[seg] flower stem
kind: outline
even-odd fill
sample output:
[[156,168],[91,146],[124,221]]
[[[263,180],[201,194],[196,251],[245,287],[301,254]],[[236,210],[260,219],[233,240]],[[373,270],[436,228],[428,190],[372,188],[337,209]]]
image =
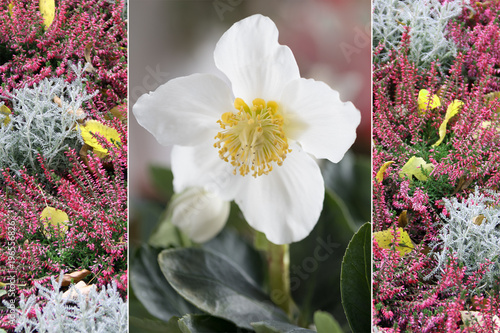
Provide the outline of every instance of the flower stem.
[[290,267],[289,244],[281,245],[277,245],[268,241],[267,247],[267,251],[269,275],[269,279],[270,295],[273,302],[285,311],[292,322],[295,322],[298,317],[299,311],[291,296],[289,265]]

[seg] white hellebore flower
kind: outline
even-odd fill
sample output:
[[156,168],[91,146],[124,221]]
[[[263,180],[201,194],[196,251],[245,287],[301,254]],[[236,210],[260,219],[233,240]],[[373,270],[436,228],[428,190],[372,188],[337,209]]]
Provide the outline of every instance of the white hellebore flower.
[[189,187],[173,197],[170,203],[169,208],[172,223],[179,227],[188,237],[196,242],[201,243],[206,241],[214,237],[221,231],[225,224],[229,215],[230,205],[228,201],[224,201],[212,193],[206,192],[203,188],[195,187]]
[[356,139],[356,128],[360,122],[360,112],[349,102],[341,102],[338,93],[322,82],[301,78],[297,64],[290,48],[278,43],[278,31],[271,19],[261,15],[253,15],[234,24],[219,40],[214,51],[215,64],[230,80],[231,88],[219,77],[209,74],[196,74],[171,80],[151,93],[141,96],[134,106],[133,111],[139,123],[156,137],[161,145],[176,145],[172,152],[172,167],[175,191],[179,192],[189,187],[201,187],[225,200],[235,200],[250,225],[265,234],[270,241],[277,244],[285,244],[301,240],[309,234],[319,219],[324,199],[324,182],[319,168],[313,157],[328,159],[333,162],[339,162]]

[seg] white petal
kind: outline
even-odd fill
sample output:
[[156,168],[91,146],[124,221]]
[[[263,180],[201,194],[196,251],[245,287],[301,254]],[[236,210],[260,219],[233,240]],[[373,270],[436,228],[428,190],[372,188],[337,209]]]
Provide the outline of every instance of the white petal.
[[286,119],[290,120],[289,129],[287,136],[299,142],[304,150],[318,158],[326,158],[335,163],[339,162],[356,139],[356,130],[361,118],[360,113],[351,102],[342,102],[337,91],[333,90],[324,82],[301,78],[290,82],[285,88],[281,101]]
[[265,100],[276,100],[280,96],[284,86],[289,81],[300,77],[298,67],[292,52],[288,47],[278,43],[278,31],[273,21],[267,17],[257,14],[235,23],[221,38],[216,46],[214,57],[216,65],[231,81],[234,95],[250,103],[256,98],[261,98]]
[[199,243],[206,242],[218,234],[222,229],[226,223],[230,209],[230,203],[221,199],[214,194],[206,191],[201,188],[191,187],[174,196],[169,206],[171,213],[171,222],[178,227],[191,239]]
[[174,79],[161,86],[155,91],[141,96],[133,107],[133,112],[139,124],[149,131],[161,145],[177,144],[184,145],[195,145],[214,138],[220,128],[217,122],[223,112],[234,110],[232,95],[230,89],[224,81],[212,74],[195,74]]
[[324,182],[319,167],[311,157],[297,146],[293,144],[292,152],[288,154],[286,159],[281,167],[276,166],[269,174],[254,178],[245,176],[245,180],[235,199],[249,224],[257,230],[263,232],[270,241],[276,244],[286,244],[302,240],[311,232],[318,220],[323,207],[324,193]]
[[239,188],[241,183],[239,180],[241,176],[236,176],[232,173],[234,168],[231,164],[220,159],[217,148],[214,148],[212,143],[192,147],[174,146],[172,150],[171,161],[171,166],[174,177],[173,183],[175,192],[178,193],[189,187],[202,187],[207,191],[217,195],[222,199],[232,201]]

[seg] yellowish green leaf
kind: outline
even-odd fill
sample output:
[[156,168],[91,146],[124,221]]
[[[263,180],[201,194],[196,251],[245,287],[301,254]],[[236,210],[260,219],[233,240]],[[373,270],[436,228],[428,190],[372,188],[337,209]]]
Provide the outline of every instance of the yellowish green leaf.
[[52,23],[55,17],[55,0],[40,0],[39,3],[39,9],[41,13],[44,20],[44,24],[45,28],[47,30]]
[[435,147],[442,143],[443,140],[446,134],[446,130],[447,124],[450,119],[457,114],[462,107],[464,103],[462,101],[458,100],[454,100],[453,102],[448,105],[447,111],[445,115],[445,118],[439,128],[439,140],[434,144],[431,146]]
[[498,98],[500,98],[500,91],[494,91],[496,92],[491,92],[487,94],[484,95],[485,99],[489,101],[493,101],[497,99]]
[[116,145],[122,141],[119,134],[115,129],[105,125],[95,120],[88,120],[84,125],[80,125],[79,128],[80,128],[82,137],[85,143],[93,148],[94,153],[98,156],[102,158],[108,155],[108,150],[101,145],[95,137],[94,134],[97,134],[103,137],[110,142]]
[[431,95],[429,91],[425,89],[421,89],[419,92],[418,99],[418,107],[420,111],[422,113],[430,109],[438,108],[441,104],[439,97],[436,95]]
[[428,174],[433,170],[434,166],[432,163],[427,163],[423,158],[419,157],[412,156],[402,168],[399,174],[400,178],[407,176],[411,179],[413,175],[419,180],[423,181],[427,180],[427,176],[422,172],[424,171]]
[[47,206],[40,215],[40,219],[41,219],[44,225],[45,230],[49,229],[49,225],[59,228],[60,235],[63,236],[68,229],[67,224],[69,221],[69,217],[64,211]]
[[1,105],[0,108],[0,114],[4,116],[3,119],[3,125],[6,126],[10,121],[10,116],[12,113],[10,109],[6,106],[5,105]]
[[14,2],[10,2],[8,6],[9,10],[8,10],[11,17],[12,17],[13,13]]
[[394,161],[387,161],[389,162],[385,162],[380,168],[376,175],[376,179],[378,182],[382,182],[383,180],[384,175],[386,170],[389,166],[390,165],[394,163]]
[[407,232],[402,229],[404,228],[397,228],[396,236],[393,229],[389,229],[382,231],[372,233],[375,240],[376,240],[379,247],[386,249],[390,249],[394,246],[398,251],[401,257],[413,250],[414,246]]

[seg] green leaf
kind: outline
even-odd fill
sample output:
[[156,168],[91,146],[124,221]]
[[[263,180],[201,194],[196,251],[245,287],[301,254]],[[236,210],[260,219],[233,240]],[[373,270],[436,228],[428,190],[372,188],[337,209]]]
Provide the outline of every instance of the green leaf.
[[194,315],[188,314],[178,321],[178,325],[182,333],[207,333],[230,332],[249,332],[242,329],[237,328],[234,324],[225,320],[208,315]]
[[345,253],[342,264],[341,283],[342,303],[349,323],[351,328],[354,333],[363,332],[370,332],[371,322],[371,227],[370,223],[365,223],[352,238]]
[[260,322],[252,323],[256,333],[314,333],[315,331],[303,328],[287,323],[269,320],[270,321],[264,321]]
[[201,309],[214,316],[226,319],[243,328],[252,329],[250,322],[268,320],[275,320],[287,322],[287,316],[282,310],[273,305],[271,301],[248,275],[239,267],[224,256],[200,249],[188,248],[186,249],[172,249],[162,251],[159,256],[160,267],[167,280],[177,292]]
[[179,317],[173,317],[167,322],[162,321],[157,319],[143,318],[139,318],[131,314],[129,321],[129,333],[162,333],[166,332],[171,333],[183,333],[179,327],[178,323]]
[[318,333],[343,333],[343,331],[338,323],[333,317],[332,315],[327,312],[321,311],[316,311],[314,315],[314,322]]
[[129,234],[130,253],[135,253],[135,249],[146,243],[148,239],[157,225],[165,209],[165,204],[154,201],[141,199],[141,200],[131,198],[129,205],[130,211]]
[[171,197],[174,193],[173,186],[173,175],[170,170],[160,166],[150,166],[149,170],[152,183],[155,188],[162,196],[166,201],[169,201]]
[[231,228],[226,227],[213,239],[203,244],[202,247],[206,250],[220,254],[225,256],[236,265],[243,269],[248,276],[260,286],[264,283],[264,270],[265,264],[262,256],[239,235],[236,231]]
[[199,313],[200,311],[183,299],[170,285],[165,278],[158,264],[158,254],[160,251],[146,245],[144,245],[136,254],[131,266],[130,277],[130,282],[134,292],[137,297],[148,311],[157,318],[167,321],[173,316],[181,317],[187,313]]
[[7,291],[3,289],[0,289],[0,297],[1,297],[6,294],[7,294]]
[[342,257],[353,234],[350,215],[339,197],[327,190],[325,194],[323,210],[317,224],[309,236],[299,242],[290,244],[290,286],[293,298],[301,311],[300,326],[306,326],[313,322],[313,313],[319,309],[330,312],[342,323],[347,324],[343,308],[340,301],[340,277]]
[[165,211],[162,216],[158,224],[153,231],[148,241],[148,244],[156,248],[181,247],[191,244],[191,242],[188,237],[181,232],[178,228],[171,223],[171,216]]
[[331,191],[338,194],[345,203],[349,211],[352,215],[355,225],[353,233],[365,222],[371,220],[371,159],[369,156],[359,155],[347,152],[343,159],[337,164],[326,161],[322,166],[322,171],[326,187]]

